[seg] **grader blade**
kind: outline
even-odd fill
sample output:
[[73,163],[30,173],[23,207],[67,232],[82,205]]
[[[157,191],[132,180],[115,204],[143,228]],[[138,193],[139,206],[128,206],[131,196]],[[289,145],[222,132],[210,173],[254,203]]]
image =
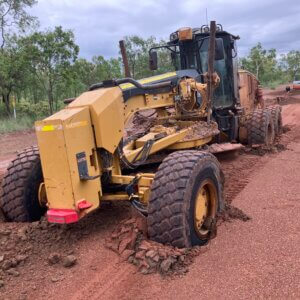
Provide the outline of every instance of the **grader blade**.
[[208,151],[209,152],[213,154],[221,153],[226,152],[232,151],[236,151],[241,149],[245,147],[241,144],[237,143],[237,144],[230,143],[226,143],[218,144],[216,143],[209,146]]

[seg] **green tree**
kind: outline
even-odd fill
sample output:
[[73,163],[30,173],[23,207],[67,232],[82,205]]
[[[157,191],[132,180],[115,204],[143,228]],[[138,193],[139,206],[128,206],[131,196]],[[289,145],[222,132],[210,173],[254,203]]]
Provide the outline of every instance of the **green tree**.
[[0,32],[1,36],[0,40],[1,42],[0,46],[2,51],[6,41],[8,37],[8,33],[12,28],[17,29],[23,31],[27,28],[32,25],[36,22],[36,18],[29,15],[27,9],[31,7],[38,2],[35,0],[0,0]]
[[72,69],[73,75],[70,79],[70,83],[71,95],[75,97],[77,96],[84,91],[88,89],[89,86],[96,82],[95,69],[95,65],[91,62],[83,58],[78,58],[72,66]]
[[289,80],[296,80],[296,75],[300,75],[300,51],[298,51],[292,50],[286,54],[282,55],[283,68],[287,71],[289,78]]
[[36,32],[30,36],[24,39],[24,43],[28,45],[28,58],[31,62],[34,73],[37,79],[42,85],[47,95],[51,115],[54,110],[54,94],[56,89],[60,82],[65,80],[72,75],[71,68],[71,64],[75,62],[80,48],[75,44],[73,32],[69,30],[65,31],[60,26],[51,31],[49,30],[45,32]]
[[69,89],[69,96],[75,97],[84,91],[85,91],[93,84],[104,80],[116,78],[121,78],[121,58],[112,58],[107,60],[102,56],[94,56],[91,61],[81,58],[75,61],[71,68],[72,75],[68,78],[65,84]]
[[146,39],[138,36],[126,36],[125,39],[125,43],[131,75],[134,78],[138,79],[149,76],[162,73],[173,70],[174,68],[171,62],[170,53],[167,49],[162,49],[158,51],[158,70],[154,72],[149,69],[149,52],[150,48],[157,46],[167,44],[164,40],[157,42],[155,37],[152,36]]
[[13,37],[8,38],[5,46],[2,50],[0,54],[0,90],[2,95],[2,99],[5,105],[8,116],[11,114],[10,105],[10,97],[13,92],[17,92],[18,88],[23,87],[28,77],[30,66],[26,54],[27,53],[26,48],[20,41],[16,36],[11,36]]
[[96,81],[108,80],[109,79],[117,78],[121,77],[121,61],[118,57],[118,59],[112,58],[108,60],[107,60],[102,56],[95,56],[91,59],[95,67],[95,77]]
[[251,49],[248,56],[241,59],[241,63],[242,67],[256,75],[256,76],[262,83],[266,83],[278,79],[280,71],[276,57],[277,57],[276,49],[265,50],[262,46],[260,42],[256,46]]

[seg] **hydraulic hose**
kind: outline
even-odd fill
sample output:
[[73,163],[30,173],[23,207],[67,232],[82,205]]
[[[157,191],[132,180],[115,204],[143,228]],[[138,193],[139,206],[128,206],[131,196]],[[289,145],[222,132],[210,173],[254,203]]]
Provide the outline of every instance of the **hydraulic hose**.
[[136,80],[132,78],[122,78],[124,79],[111,80],[98,83],[91,86],[90,85],[89,91],[92,91],[101,88],[117,86],[126,83],[130,83],[134,85],[136,87],[146,91],[149,90],[162,88],[166,87],[170,87],[172,83],[169,81],[159,83],[144,85],[140,83]]
[[159,88],[167,87],[171,85],[171,81],[169,81],[158,83],[146,85],[144,85],[135,80],[136,79],[130,78],[122,78],[124,79],[119,79],[115,81],[117,84],[118,85],[125,83],[130,83],[137,87],[138,88],[146,90],[149,90]]

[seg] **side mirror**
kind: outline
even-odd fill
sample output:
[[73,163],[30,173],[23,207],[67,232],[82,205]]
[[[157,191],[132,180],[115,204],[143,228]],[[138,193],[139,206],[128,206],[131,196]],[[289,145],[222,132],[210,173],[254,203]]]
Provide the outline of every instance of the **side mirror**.
[[157,52],[155,51],[150,51],[149,54],[149,66],[150,70],[157,70],[158,66],[158,59]]
[[215,52],[215,60],[220,60],[224,59],[224,47],[223,40],[222,38],[218,38],[216,39]]

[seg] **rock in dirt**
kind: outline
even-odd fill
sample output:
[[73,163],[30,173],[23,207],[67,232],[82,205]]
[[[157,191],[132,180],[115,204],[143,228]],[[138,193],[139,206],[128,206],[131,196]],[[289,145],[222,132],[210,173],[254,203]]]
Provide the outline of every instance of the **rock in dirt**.
[[124,261],[127,261],[131,255],[132,255],[136,252],[133,250],[126,249],[126,251],[125,249],[121,255],[121,259]]
[[170,269],[172,265],[176,260],[175,261],[172,257],[168,257],[168,258],[162,261],[160,265],[160,268],[163,273],[167,273]]
[[27,261],[25,260],[29,257],[26,255],[17,255],[16,258],[17,263],[19,264],[25,261]]
[[9,229],[4,229],[0,231],[0,237],[1,235],[4,236],[9,236],[10,235],[12,231]]
[[0,280],[0,288],[4,287],[4,285],[5,285],[3,280]]
[[54,283],[59,281],[62,279],[59,277],[52,277],[51,279],[52,280],[50,281]]
[[7,270],[11,268],[12,267],[12,263],[11,260],[5,260],[2,265],[2,269],[5,270]]
[[[153,241],[147,240],[146,230],[145,232],[146,224],[145,220],[143,217],[135,215],[135,216],[122,222],[111,235],[111,239],[106,242],[106,247],[110,248],[120,255],[120,259],[123,261],[127,261],[135,265],[142,274],[149,274],[157,272],[165,274],[179,269],[186,264],[186,251],[183,249],[178,249],[174,247],[163,245]],[[112,245],[118,245],[118,251],[115,251],[115,247]]]
[[27,239],[27,228],[25,227],[21,228],[18,230],[17,236],[23,241],[26,241]]
[[75,265],[77,261],[77,258],[73,255],[69,255],[65,257],[64,256],[62,263],[64,267],[69,268]]
[[15,277],[17,277],[21,274],[16,270],[11,268],[12,269],[8,269],[6,272],[6,273]]
[[121,254],[122,254],[126,248],[130,245],[131,241],[131,238],[129,237],[124,239],[120,242],[118,250],[120,255]]
[[[182,274],[188,272],[188,266],[193,262],[194,258],[202,253],[201,251],[196,248],[188,249],[180,249],[170,246],[161,244],[147,239],[147,236],[145,232],[145,219],[143,220],[141,216],[135,215],[135,216],[121,222],[111,235],[110,239],[106,242],[105,246],[120,255],[120,261],[127,261],[135,265],[142,274],[150,274],[158,271],[161,275]],[[226,203],[226,207],[223,214],[219,216],[218,225],[223,221],[238,219],[245,221],[249,220],[250,218],[240,210]],[[201,247],[202,251],[204,251],[205,247]]]
[[18,262],[16,258],[12,258],[11,261],[11,267],[14,268],[18,265]]
[[59,263],[61,259],[61,256],[57,253],[51,253],[49,257],[48,258],[48,262],[51,266],[52,265]]
[[154,258],[152,257],[156,256],[157,252],[153,250],[150,250],[146,252],[145,256],[150,258]]

